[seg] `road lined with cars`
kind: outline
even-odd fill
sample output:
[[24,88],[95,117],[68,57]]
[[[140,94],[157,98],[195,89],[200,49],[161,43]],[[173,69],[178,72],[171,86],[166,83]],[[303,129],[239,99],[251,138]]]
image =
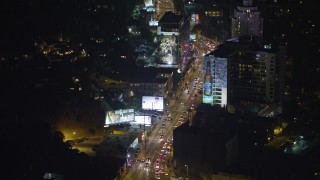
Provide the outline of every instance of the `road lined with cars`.
[[[196,107],[202,100],[202,61],[203,55],[214,49],[215,45],[212,41],[200,35],[199,38],[191,44],[191,52],[193,52],[193,59],[188,70],[184,75],[174,93],[173,97],[168,99],[169,104],[166,106],[163,114],[158,116],[158,122],[148,137],[142,141],[143,143],[138,151],[136,162],[123,178],[124,179],[142,179],[146,180],[153,179],[163,179],[168,180],[173,178],[180,179],[178,174],[176,174],[172,165],[173,151],[172,145],[173,143],[173,130],[187,121],[189,121],[190,126],[192,118],[195,115]],[[172,0],[156,0],[156,13],[158,21],[166,11],[170,11],[175,12],[174,6]]]
[[[191,125],[192,117],[195,115],[196,107],[202,100],[202,56],[195,53],[195,58],[185,75],[181,80],[173,96],[169,100],[170,103],[165,107],[163,114],[159,114],[157,124],[154,128],[151,133],[143,143],[140,148],[136,160],[136,162],[128,172],[123,179],[164,179],[168,180],[171,178],[179,178],[172,166],[173,148],[172,150],[173,138],[173,130],[188,120]],[[195,52],[202,53],[211,47],[202,48],[199,44],[194,47],[198,49]],[[206,45],[203,39],[201,44]]]

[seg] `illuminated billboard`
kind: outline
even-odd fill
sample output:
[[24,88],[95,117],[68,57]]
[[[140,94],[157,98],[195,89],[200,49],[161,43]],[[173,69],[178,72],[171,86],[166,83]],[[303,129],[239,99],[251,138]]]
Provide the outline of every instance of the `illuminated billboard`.
[[203,70],[203,103],[209,104],[213,104],[213,83],[212,68],[212,64],[211,60],[208,56],[204,56],[204,58],[203,63],[204,61]]
[[215,66],[215,80],[214,99],[214,104],[219,104],[222,106],[220,107],[225,107],[227,104],[227,59],[225,58],[214,58]]
[[164,105],[164,101],[163,97],[155,96],[142,96],[142,109],[151,110],[163,111]]
[[195,41],[196,39],[196,34],[190,34],[189,37],[190,41]]
[[140,124],[151,125],[151,116],[135,116],[134,121],[132,122],[129,123],[131,124]]
[[151,0],[144,0],[145,7],[153,6],[153,1]]
[[[155,37],[154,40],[154,45],[146,44],[148,45],[141,46],[136,48],[136,52],[140,53],[139,54],[136,59],[136,63],[139,64],[143,65],[143,67],[167,68],[178,68],[178,36],[170,32],[166,35],[165,33],[161,33],[161,35]],[[158,21],[152,21],[152,19],[149,23],[150,26],[157,26],[158,28],[161,26],[158,26]]]
[[120,110],[107,111],[106,114],[105,124],[108,125],[116,124],[125,123],[129,122],[134,121],[134,109],[118,109]]
[[227,59],[225,58],[219,58],[212,55],[207,55],[209,56],[204,56],[203,75],[203,103],[212,104],[219,104],[222,106],[226,106],[227,104]]
[[154,20],[150,20],[149,22],[149,26],[158,26],[158,21]]
[[215,87],[220,88],[227,88],[227,60],[224,58],[214,58],[215,68]]
[[200,19],[199,16],[199,14],[192,14],[191,17],[190,21],[191,23],[195,23],[198,24]]
[[162,35],[164,36],[160,36],[160,42],[157,54],[158,55],[156,61],[157,66],[173,67],[177,67],[177,56],[178,54],[177,49],[178,51],[177,44],[177,39],[178,37],[174,35]]

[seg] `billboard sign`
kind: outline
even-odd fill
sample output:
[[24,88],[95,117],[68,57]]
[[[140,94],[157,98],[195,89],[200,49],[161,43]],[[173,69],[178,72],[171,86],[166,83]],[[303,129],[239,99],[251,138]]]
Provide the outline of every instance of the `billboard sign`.
[[140,124],[151,125],[151,116],[135,116],[134,121],[132,122],[129,123],[131,124]]
[[121,109],[117,110],[107,111],[106,114],[105,124],[108,125],[116,124],[125,123],[129,122],[134,121],[134,109]]
[[203,75],[203,103],[212,104],[213,102],[213,82],[214,84],[212,73],[212,62],[209,56],[204,56]]
[[190,21],[193,23],[194,23],[198,24],[199,22],[199,18],[200,20],[199,15],[200,14],[195,14],[195,13],[191,15],[191,17]]
[[215,80],[216,82],[216,86],[214,87],[221,88],[227,88],[227,60],[223,58],[215,58],[215,71],[216,76]]
[[162,64],[173,65],[177,64],[177,36],[172,35],[170,36],[161,36],[158,55],[159,55],[159,62],[157,63]]
[[164,101],[163,97],[155,96],[142,96],[142,109],[151,110],[163,111],[164,107]]
[[203,103],[210,104],[219,104],[223,106],[226,105],[227,101],[227,60],[224,58],[218,58],[211,55],[207,56],[204,56],[203,72]]

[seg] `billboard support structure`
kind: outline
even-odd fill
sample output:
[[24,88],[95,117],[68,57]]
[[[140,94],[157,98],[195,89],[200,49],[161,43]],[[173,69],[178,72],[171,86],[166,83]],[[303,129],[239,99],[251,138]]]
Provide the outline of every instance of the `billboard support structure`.
[[[164,106],[163,103],[164,101],[162,96],[142,96],[142,109],[147,110],[149,110],[153,111],[154,110],[159,111],[163,111],[164,108],[162,107]],[[144,141],[145,145],[145,149],[146,149],[147,139],[146,135],[147,136],[145,129],[145,118],[144,120],[144,136],[145,140]],[[144,115],[145,117],[145,113],[144,111]]]
[[[146,147],[147,141],[147,135],[145,129],[145,111],[144,114],[144,137],[145,151],[146,149],[147,145]],[[153,101],[152,103],[152,111],[153,109]]]
[[145,151],[146,149],[146,134],[145,131],[146,133],[145,128],[145,111],[144,113],[144,132],[145,146]]

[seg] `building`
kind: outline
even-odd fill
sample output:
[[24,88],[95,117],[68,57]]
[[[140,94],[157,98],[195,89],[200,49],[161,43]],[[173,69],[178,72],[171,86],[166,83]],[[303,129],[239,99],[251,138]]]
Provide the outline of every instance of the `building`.
[[190,50],[190,46],[183,46],[180,44],[189,44],[190,26],[190,16],[181,15],[168,11],[163,16],[158,22],[157,33],[159,37],[160,41],[160,50],[163,49],[164,55],[159,54],[161,62],[164,61],[170,64],[177,64],[178,69],[183,69],[187,62],[183,62],[182,52]]
[[237,102],[242,101],[254,102],[267,103],[271,103],[275,102],[275,82],[276,84],[275,71],[275,53],[264,51],[239,51],[236,53],[234,53],[229,57],[231,69],[230,74],[232,74],[229,79],[230,83],[233,87],[230,88],[229,96],[232,100]]
[[173,80],[173,76],[177,69],[173,68],[142,68],[132,67],[130,71],[112,73],[114,72],[106,73],[97,78],[97,82],[100,88],[106,90],[115,90],[123,92],[125,98],[136,96],[159,96],[166,97],[172,94]]
[[[222,106],[231,105],[244,105],[249,107],[253,104],[264,105],[264,107],[276,104],[282,106],[283,93],[284,89],[285,57],[285,48],[282,47],[278,48],[261,48],[259,45],[259,40],[253,39],[250,36],[233,39],[231,39],[217,47],[216,50],[204,56],[204,63],[210,63],[209,72],[210,77],[208,79],[206,73],[204,73],[203,102],[209,104],[218,104]],[[204,72],[207,72],[207,64],[204,64]],[[208,88],[206,86],[206,80],[210,79]],[[256,111],[260,111],[262,108],[258,108]],[[205,90],[209,88],[209,92]]]
[[191,177],[201,177],[201,179],[205,179],[212,175],[213,176],[218,172],[222,172],[243,175],[247,178],[254,175],[255,166],[257,162],[249,160],[257,149],[263,148],[273,137],[274,130],[277,126],[278,120],[274,118],[252,116],[240,113],[228,113],[225,109],[218,106],[213,106],[201,104],[198,108],[191,125],[187,122],[173,130],[173,165],[176,171],[186,175],[186,164],[188,167],[188,172]]
[[161,96],[166,98],[169,94],[172,94],[173,80],[173,74],[176,69],[172,68],[142,68],[138,70],[137,69],[136,73],[129,77],[128,82],[127,92],[130,93],[139,94],[145,96]]
[[173,132],[173,151],[174,167],[178,169],[183,167],[182,172],[186,172],[184,166],[187,165],[190,176],[199,176],[203,173],[212,173],[230,166],[237,160],[238,146],[238,138],[231,121],[224,121],[223,118],[218,116],[219,113],[210,110],[206,112],[202,111],[196,114],[196,115],[191,126],[189,126],[189,123],[185,123],[177,128]]
[[260,16],[261,14],[259,10],[258,12],[258,7],[253,6],[253,0],[243,0],[243,6],[237,6],[237,7],[234,11],[233,18],[232,16],[231,23],[231,38],[237,38],[243,36],[249,35],[258,37],[262,42],[263,38],[263,20]]
[[[184,6],[186,14],[191,16],[190,20],[190,24],[192,33],[199,33],[204,36],[214,39],[220,42],[223,42],[230,38],[230,7],[232,4],[227,0],[217,0],[213,1],[199,0],[195,2],[190,1],[186,1]],[[199,24],[200,22],[204,28],[200,28],[202,29],[196,28],[194,30],[195,25]]]

